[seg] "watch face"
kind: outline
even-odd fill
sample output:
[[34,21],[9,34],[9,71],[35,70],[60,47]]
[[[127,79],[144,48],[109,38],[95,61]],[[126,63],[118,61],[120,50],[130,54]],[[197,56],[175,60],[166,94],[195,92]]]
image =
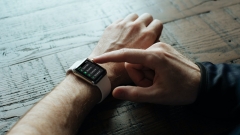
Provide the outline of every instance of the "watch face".
[[87,59],[80,65],[80,66],[75,69],[76,72],[82,77],[83,77],[90,82],[95,83],[93,84],[97,84],[106,74],[106,70],[99,65]]

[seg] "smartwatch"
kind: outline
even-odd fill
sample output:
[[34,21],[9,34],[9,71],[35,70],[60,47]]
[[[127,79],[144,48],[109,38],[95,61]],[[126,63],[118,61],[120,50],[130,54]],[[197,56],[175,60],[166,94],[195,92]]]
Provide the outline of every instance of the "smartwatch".
[[111,84],[109,79],[107,76],[107,71],[102,67],[96,63],[95,63],[91,60],[87,58],[88,59],[84,59],[77,61],[68,69],[67,74],[68,74],[71,72],[75,73],[74,74],[80,78],[81,78],[91,84],[98,87],[100,89],[102,96],[101,100],[99,103],[101,102],[107,97],[111,90]]

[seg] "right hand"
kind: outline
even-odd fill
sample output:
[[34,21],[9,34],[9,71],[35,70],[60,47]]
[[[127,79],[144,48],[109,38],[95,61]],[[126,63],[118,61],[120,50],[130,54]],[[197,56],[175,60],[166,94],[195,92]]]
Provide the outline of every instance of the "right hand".
[[125,67],[129,75],[132,80],[137,86],[120,86],[115,88],[112,95],[116,98],[124,100],[128,100],[136,102],[146,102],[163,104],[168,105],[180,105],[191,104],[196,100],[201,76],[199,67],[181,54],[169,45],[162,43],[156,43],[145,50],[141,49],[123,49],[115,51],[109,52],[94,58],[94,62],[98,63],[115,62],[125,62]]

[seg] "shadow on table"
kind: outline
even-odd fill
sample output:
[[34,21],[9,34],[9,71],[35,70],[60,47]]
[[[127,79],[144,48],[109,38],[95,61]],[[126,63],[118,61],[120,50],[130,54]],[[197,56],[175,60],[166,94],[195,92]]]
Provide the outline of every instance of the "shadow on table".
[[194,111],[188,106],[166,106],[154,104],[144,103],[133,103],[135,102],[117,100],[110,96],[102,103],[96,106],[86,118],[78,132],[78,134],[85,135],[103,135],[107,134],[116,135],[134,135],[132,134],[141,135],[157,135],[161,134],[166,135],[214,135],[225,134],[235,127],[236,123],[231,120],[217,119],[209,118],[198,113]]

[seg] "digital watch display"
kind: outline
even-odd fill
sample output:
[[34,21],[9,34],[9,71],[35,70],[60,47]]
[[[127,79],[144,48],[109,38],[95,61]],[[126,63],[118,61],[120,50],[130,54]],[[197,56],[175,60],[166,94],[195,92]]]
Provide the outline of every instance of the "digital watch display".
[[97,64],[87,59],[81,64],[81,65],[77,67],[74,71],[82,75],[79,77],[84,77],[84,79],[88,79],[86,80],[94,84],[97,84],[106,74],[106,70]]

